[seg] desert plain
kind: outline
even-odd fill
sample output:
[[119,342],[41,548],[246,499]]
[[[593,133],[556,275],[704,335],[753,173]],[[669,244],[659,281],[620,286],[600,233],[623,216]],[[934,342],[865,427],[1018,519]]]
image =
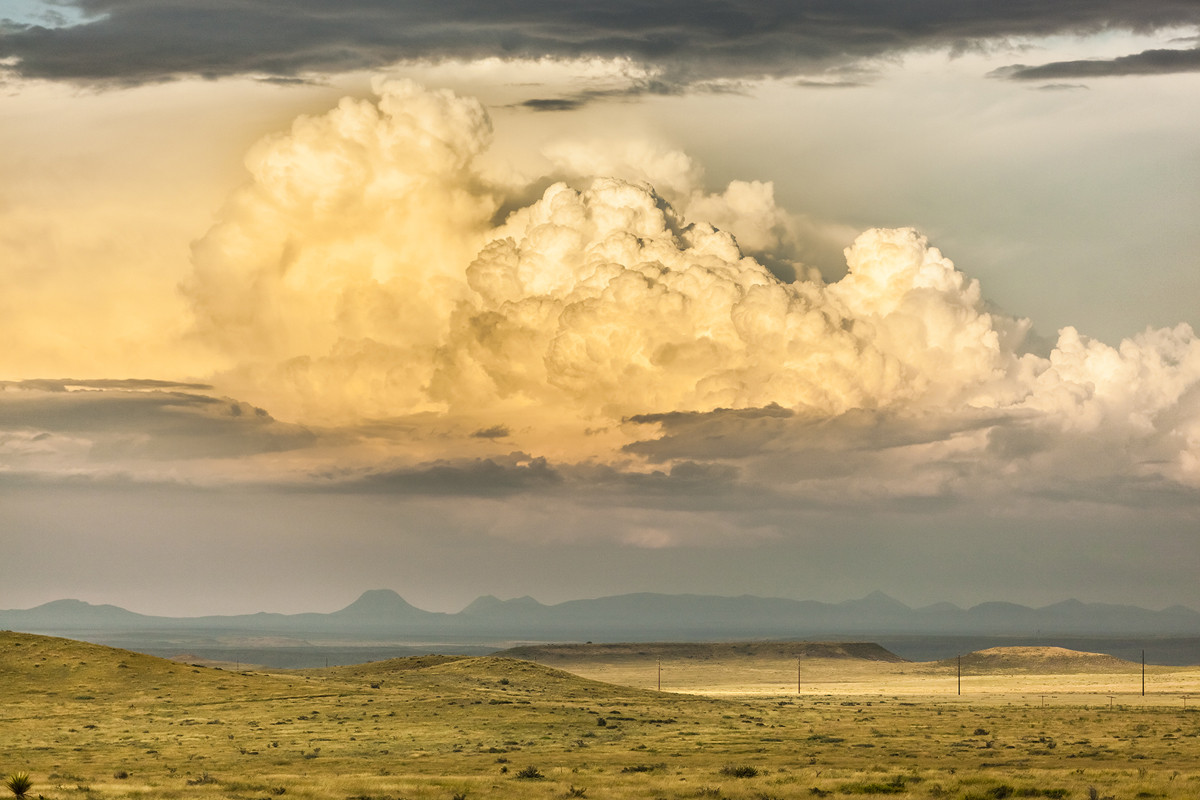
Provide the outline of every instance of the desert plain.
[[65,639],[5,632],[0,635],[0,773],[28,772],[34,784],[28,796],[50,798],[335,798],[339,800],[450,800],[466,798],[726,798],[733,800],[875,796],[977,800],[1048,797],[1081,800],[1154,800],[1200,796],[1200,667],[1145,667],[1128,661],[1056,648],[997,648],[941,662],[909,663],[874,645],[785,642],[696,645],[571,645],[526,647],[484,657],[425,656],[314,670],[273,670],[191,664]]

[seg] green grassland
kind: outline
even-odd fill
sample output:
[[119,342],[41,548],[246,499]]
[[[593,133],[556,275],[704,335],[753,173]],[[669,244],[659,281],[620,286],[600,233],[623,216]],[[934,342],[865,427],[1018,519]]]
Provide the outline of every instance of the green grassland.
[[[1200,711],[1182,705],[1180,696],[1112,700],[1092,692],[1074,693],[1069,703],[995,690],[959,696],[948,690],[945,666],[847,660],[834,675],[853,671],[855,680],[744,695],[665,691],[594,681],[560,669],[512,658],[432,656],[297,672],[241,672],[181,664],[90,644],[24,634],[0,633],[0,772],[28,771],[35,782],[30,796],[52,798],[333,798],[347,800],[490,798],[834,798],[868,795],[964,800],[1045,797],[1077,800],[1195,798],[1200,794]],[[892,682],[924,670],[924,692],[888,691]],[[1200,688],[1194,670],[1171,678],[1183,690]],[[1079,674],[1058,673],[1064,696]],[[645,662],[629,664],[645,687]]]

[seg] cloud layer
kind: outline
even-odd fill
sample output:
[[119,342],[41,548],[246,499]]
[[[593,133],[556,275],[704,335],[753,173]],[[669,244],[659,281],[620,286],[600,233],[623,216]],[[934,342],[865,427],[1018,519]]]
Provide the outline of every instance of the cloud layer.
[[[1122,492],[1194,490],[1200,485],[1200,342],[1189,327],[1148,331],[1113,348],[1064,328],[1047,358],[1026,351],[1027,322],[991,312],[979,287],[913,229],[867,230],[846,250],[847,274],[829,283],[795,259],[798,224],[775,204],[770,184],[737,182],[714,194],[697,185],[702,173],[685,155],[636,146],[591,150],[582,145],[552,153],[560,169],[533,203],[493,218],[529,188],[495,181],[483,163],[491,130],[477,102],[406,83],[379,84],[379,100],[346,100],[325,116],[300,118],[289,133],[264,140],[247,159],[254,179],[230,201],[222,219],[197,246],[189,292],[197,313],[197,337],[220,352],[229,367],[215,379],[223,389],[295,422],[361,430],[404,429],[406,470],[426,459],[500,457],[517,450],[520,469],[539,456],[559,464],[712,463],[737,465],[736,475],[808,496],[836,481],[882,497],[1065,491],[1120,497]],[[783,281],[763,263],[773,258],[801,277]],[[590,165],[601,177],[580,179]]]
[[[882,587],[913,600],[1088,599],[1194,604],[1200,486],[1200,343],[1187,325],[1152,329],[1110,345],[1066,328],[1048,340],[989,304],[990,279],[944,221],[927,237],[906,227],[849,232],[788,212],[798,184],[823,201],[831,185],[783,176],[778,202],[767,161],[821,159],[804,147],[772,149],[754,172],[737,167],[744,125],[708,156],[714,179],[697,160],[622,127],[622,140],[536,142],[555,120],[507,109],[491,120],[478,101],[405,83],[388,83],[296,120],[249,150],[245,177],[205,232],[212,194],[183,214],[143,196],[139,214],[88,219],[87,208],[120,207],[121,168],[92,174],[68,158],[57,168],[80,177],[62,184],[48,158],[15,175],[46,192],[42,211],[11,216],[5,232],[12,291],[0,295],[9,332],[0,397],[0,518],[15,605],[75,595],[141,606],[171,603],[205,614],[216,592],[234,610],[343,604],[366,586],[394,586],[415,601],[456,608],[481,592],[559,599],[648,589],[841,598]],[[867,167],[850,194],[894,191],[915,217],[934,219],[908,191],[930,176],[930,161],[910,156],[902,173]],[[1034,298],[1042,285],[1068,297],[1079,285],[1032,272],[1022,255],[1045,240],[1030,234],[1002,259]],[[954,180],[973,184],[967,216],[988,227],[998,207],[976,202],[989,183],[941,163],[938,191],[959,199]],[[1178,279],[1150,249],[1126,265],[1146,284]],[[918,135],[950,148],[956,139],[937,116],[891,143],[899,153]],[[86,97],[157,105],[185,85]],[[192,180],[176,155],[145,168],[182,185]],[[1057,179],[1100,196],[1126,184],[1124,171],[1095,184]],[[164,130],[144,125],[126,150],[148,152]],[[1035,199],[1019,173],[1007,198],[1024,209]],[[1039,104],[1049,98],[992,83],[998,93]],[[798,135],[810,111],[776,127],[781,137]],[[899,131],[843,143],[859,153]],[[136,247],[140,233],[163,230],[160,247]],[[1084,254],[1101,249],[1085,236],[1062,235]],[[980,147],[958,157],[1001,169]],[[1129,208],[1164,208],[1131,191]],[[691,98],[683,110],[711,109],[710,98]],[[85,144],[105,154],[114,132]],[[1011,127],[984,138],[1012,146]],[[1100,259],[1088,282],[1106,286]],[[231,84],[203,83],[220,100]],[[71,247],[80,238],[122,247]],[[77,125],[88,138],[105,124]]]
[[668,92],[695,81],[812,74],[858,67],[911,50],[944,49],[959,51],[1002,40],[1098,32],[1113,29],[1139,31],[1200,24],[1200,13],[1194,4],[1175,0],[1070,1],[1041,4],[946,0],[917,3],[859,0],[855,2],[723,0],[701,6],[680,1],[608,3],[601,7],[527,0],[502,4],[465,0],[435,3],[308,0],[283,6],[264,0],[220,0],[183,4],[149,0],[75,0],[85,20],[80,24],[51,28],[14,23],[0,28],[0,58],[13,59],[17,73],[26,77],[94,83],[134,84],[190,76],[264,75],[287,79],[318,73],[377,68],[402,60],[452,58],[627,57],[655,67],[659,77],[634,91]]
[[[1122,503],[1194,508],[1200,486],[1200,341],[1188,326],[1146,331],[1113,347],[1064,328],[1046,356],[1027,347],[1028,323],[992,311],[980,286],[913,229],[868,229],[845,252],[845,276],[827,281],[802,258],[820,229],[777,206],[771,183],[738,181],[712,192],[699,165],[683,154],[643,144],[561,144],[549,152],[550,172],[526,182],[488,161],[492,122],[478,101],[390,81],[371,99],[347,98],[325,114],[299,117],[288,131],[263,139],[246,157],[251,179],[229,199],[216,224],[194,245],[185,294],[194,316],[185,347],[222,366],[202,384],[119,381],[18,381],[0,390],[0,455],[6,480],[130,476],[153,481],[241,482],[402,496],[556,497],[562,503],[641,509],[648,515],[702,509],[742,515],[739,529],[769,530],[793,508],[943,508],[973,502],[1007,513],[1024,503]],[[666,526],[636,540],[675,542]]]

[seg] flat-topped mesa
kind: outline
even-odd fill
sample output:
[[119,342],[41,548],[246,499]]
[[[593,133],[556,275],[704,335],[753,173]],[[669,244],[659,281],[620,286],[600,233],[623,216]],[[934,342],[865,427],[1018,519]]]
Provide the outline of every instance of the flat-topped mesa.
[[535,661],[550,662],[583,658],[599,660],[626,660],[652,658],[703,660],[726,660],[750,658],[792,658],[854,660],[894,663],[903,663],[905,659],[872,642],[755,641],[751,642],[720,642],[698,643],[685,642],[579,643],[528,645],[501,651],[498,655]]

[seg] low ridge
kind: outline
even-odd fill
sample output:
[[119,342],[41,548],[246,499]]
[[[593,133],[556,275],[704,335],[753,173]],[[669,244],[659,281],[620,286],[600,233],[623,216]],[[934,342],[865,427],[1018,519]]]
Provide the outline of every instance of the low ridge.
[[597,660],[626,660],[650,657],[661,658],[707,660],[772,657],[777,658],[834,659],[860,660],[901,664],[905,659],[873,642],[821,642],[795,641],[779,642],[752,642],[689,643],[685,642],[572,644],[525,645],[500,651],[497,655],[545,663],[552,663],[582,659]]
[[[980,672],[1004,671],[1009,672],[1025,672],[1039,674],[1066,674],[1086,672],[1125,672],[1140,669],[1140,665],[1105,654],[1080,651],[1051,646],[1010,646],[988,648],[962,656],[961,662],[962,668]],[[937,663],[943,666],[956,666],[959,659],[947,659]]]

